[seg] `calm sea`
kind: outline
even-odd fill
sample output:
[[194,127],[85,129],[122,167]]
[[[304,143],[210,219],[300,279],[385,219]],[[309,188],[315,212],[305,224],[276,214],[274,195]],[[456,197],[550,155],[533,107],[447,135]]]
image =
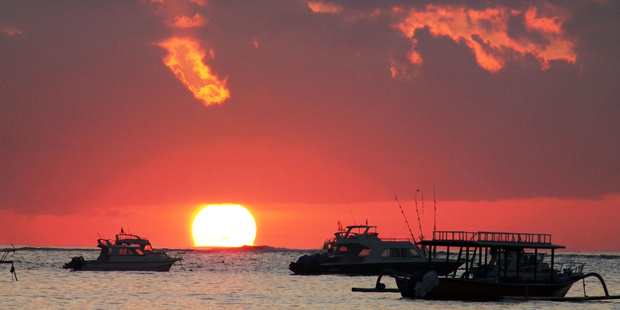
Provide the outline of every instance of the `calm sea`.
[[[368,293],[352,292],[351,287],[373,287],[377,277],[360,277],[331,275],[311,276],[294,276],[288,269],[288,264],[304,254],[309,254],[314,251],[304,251],[258,247],[249,249],[217,250],[167,250],[172,256],[185,252],[182,265],[175,264],[169,272],[75,272],[62,269],[62,265],[75,256],[81,255],[88,259],[95,259],[99,252],[95,249],[19,248],[12,258],[16,264],[18,281],[13,281],[9,271],[10,265],[0,265],[0,309],[136,309],[140,308],[171,309],[385,309],[391,308],[412,309],[453,309],[458,308],[481,309],[620,309],[620,300],[578,302],[516,301],[494,302],[460,302],[428,301],[404,299],[397,293]],[[597,272],[605,278],[611,295],[620,295],[620,253],[562,253],[557,256],[558,261],[586,262],[585,272]],[[604,295],[601,286],[594,277],[585,281],[585,290],[589,296]],[[573,287],[567,296],[583,296],[584,285],[580,280]],[[394,279],[387,277],[382,281],[390,287],[395,287]]]

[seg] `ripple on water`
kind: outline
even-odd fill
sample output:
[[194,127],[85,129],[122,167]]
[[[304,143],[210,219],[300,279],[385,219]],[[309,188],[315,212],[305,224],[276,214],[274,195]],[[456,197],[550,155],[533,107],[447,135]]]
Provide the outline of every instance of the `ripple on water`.
[[[469,308],[474,309],[574,309],[620,308],[620,301],[577,303],[556,303],[540,301],[483,303],[475,302],[442,302],[404,299],[395,293],[360,293],[351,291],[351,287],[373,287],[377,277],[357,277],[334,275],[312,276],[301,276],[291,275],[287,264],[306,252],[293,250],[245,251],[186,251],[182,267],[174,264],[170,272],[74,272],[60,268],[74,256],[82,255],[87,258],[94,258],[99,254],[97,250],[73,249],[19,249],[14,257],[19,281],[13,281],[6,267],[0,265],[0,309],[35,309],[65,308],[74,309],[111,309],[137,305],[160,309],[194,309],[203,308],[237,309],[241,308],[264,309],[294,308],[313,309],[355,308],[370,309],[400,308],[443,309]],[[611,294],[620,294],[620,277],[617,273],[620,255],[580,254],[560,254],[558,260],[586,261],[586,272],[595,271],[605,278]],[[602,289],[596,278],[586,280],[586,289],[589,295],[601,295]],[[568,294],[572,296],[583,296],[583,285],[578,281]],[[389,277],[382,281],[390,287],[394,286]]]

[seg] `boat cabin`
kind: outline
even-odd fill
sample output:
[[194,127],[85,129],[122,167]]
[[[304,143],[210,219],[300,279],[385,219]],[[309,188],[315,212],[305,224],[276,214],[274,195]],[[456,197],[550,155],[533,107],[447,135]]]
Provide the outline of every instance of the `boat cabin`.
[[[464,268],[461,278],[482,281],[495,281],[501,278],[505,279],[511,278],[534,283],[549,283],[560,278],[582,273],[583,264],[571,264],[556,266],[555,257],[555,250],[566,247],[551,243],[551,235],[545,234],[486,232],[439,231],[434,231],[432,240],[420,241],[421,245],[428,246],[433,254],[429,256],[436,256],[438,247],[445,248],[447,259],[451,255],[457,255],[457,262],[464,262]],[[544,261],[550,254],[550,262]],[[456,269],[451,276],[456,277]],[[458,251],[457,254],[450,251]]]
[[377,226],[358,225],[346,226],[347,230],[341,233],[340,238],[337,237],[337,241],[332,244],[333,248],[332,255],[342,259],[341,262],[362,262],[370,260],[378,262],[384,260],[405,260],[422,256],[418,247],[406,238],[385,238],[381,239],[378,237]]
[[98,245],[101,249],[99,257],[98,256],[97,261],[108,261],[112,257],[118,257],[141,256],[146,256],[145,252],[138,246],[134,245],[122,244],[113,244],[110,240],[106,239],[98,239]]
[[143,238],[136,235],[124,233],[121,233],[116,235],[116,240],[115,244],[118,245],[135,245],[139,246],[142,251],[151,252],[153,251],[150,241],[146,238]]

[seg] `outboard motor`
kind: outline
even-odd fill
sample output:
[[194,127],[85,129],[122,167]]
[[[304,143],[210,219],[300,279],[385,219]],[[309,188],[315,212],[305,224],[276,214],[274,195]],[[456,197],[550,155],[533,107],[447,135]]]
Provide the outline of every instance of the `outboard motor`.
[[85,261],[83,257],[81,256],[77,256],[79,257],[73,257],[71,261],[72,262],[66,263],[63,267],[63,268],[68,269],[78,269],[82,267],[84,265]]

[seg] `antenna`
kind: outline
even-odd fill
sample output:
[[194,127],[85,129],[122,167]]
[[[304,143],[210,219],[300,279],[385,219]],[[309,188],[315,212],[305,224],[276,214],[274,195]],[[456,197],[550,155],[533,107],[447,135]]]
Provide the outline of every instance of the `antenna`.
[[416,250],[420,255],[424,256],[422,252],[420,252],[419,248],[417,245],[417,243],[411,229],[406,216],[405,215],[404,211],[395,193],[395,199],[397,202],[402,214],[404,218],[414,244],[415,246],[416,244]]

